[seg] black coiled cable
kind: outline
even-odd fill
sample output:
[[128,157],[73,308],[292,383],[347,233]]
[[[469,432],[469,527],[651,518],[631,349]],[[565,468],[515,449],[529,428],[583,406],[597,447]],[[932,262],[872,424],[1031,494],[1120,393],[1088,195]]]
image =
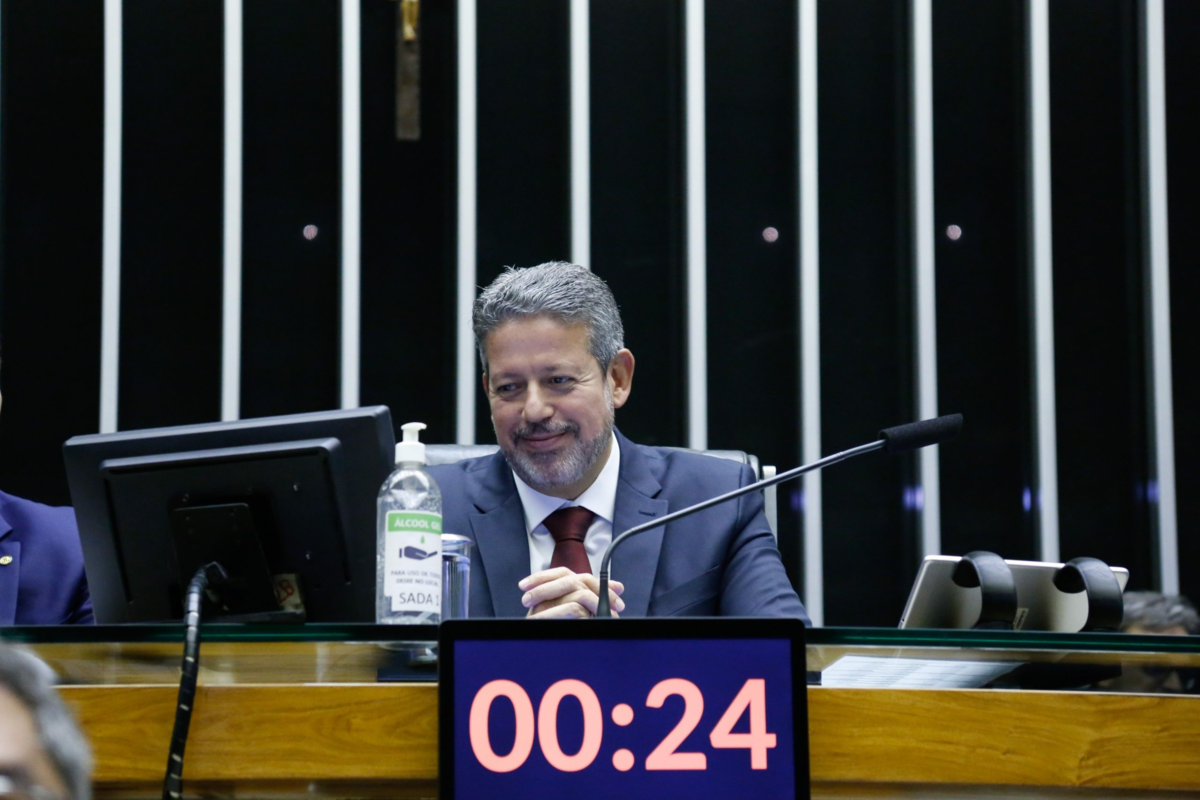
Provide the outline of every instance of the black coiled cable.
[[200,630],[201,610],[204,593],[210,584],[217,585],[225,581],[228,576],[224,569],[214,561],[199,568],[190,582],[186,593],[184,619],[186,627],[182,671],[174,723],[162,793],[163,800],[179,800],[182,795],[182,783],[183,761],[197,684],[200,644]]

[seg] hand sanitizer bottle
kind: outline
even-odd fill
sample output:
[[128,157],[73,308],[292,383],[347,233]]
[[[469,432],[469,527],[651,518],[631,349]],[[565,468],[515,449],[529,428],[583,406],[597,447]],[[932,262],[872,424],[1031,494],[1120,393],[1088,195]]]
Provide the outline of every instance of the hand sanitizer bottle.
[[402,424],[403,441],[396,445],[396,468],[382,485],[377,502],[377,568],[376,623],[440,623],[442,594],[442,563],[441,552],[442,508],[440,491],[434,480],[423,468],[426,462],[425,445],[418,440],[418,432],[427,428],[422,422]]

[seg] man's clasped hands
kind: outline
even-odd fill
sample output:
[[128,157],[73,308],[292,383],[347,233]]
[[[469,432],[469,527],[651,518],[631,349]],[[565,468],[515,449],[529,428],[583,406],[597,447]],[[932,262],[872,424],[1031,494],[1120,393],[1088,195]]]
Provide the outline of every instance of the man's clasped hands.
[[[596,612],[599,598],[599,579],[591,574],[578,574],[565,567],[557,567],[535,573],[518,582],[519,587],[524,593],[521,604],[528,609],[526,618],[555,619],[592,617]],[[623,583],[613,580],[609,582],[610,605],[614,617],[626,607],[620,596],[624,589]]]

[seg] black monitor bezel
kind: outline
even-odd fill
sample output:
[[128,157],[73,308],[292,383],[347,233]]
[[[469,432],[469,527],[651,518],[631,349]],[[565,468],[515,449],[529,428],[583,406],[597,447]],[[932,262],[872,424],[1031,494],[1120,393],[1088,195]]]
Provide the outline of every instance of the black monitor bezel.
[[[105,463],[138,457],[274,445],[329,438],[341,440],[343,474],[336,479],[336,491],[344,493],[347,535],[353,566],[354,581],[363,585],[356,589],[355,611],[349,618],[320,620],[326,622],[374,622],[375,544],[375,501],[380,485],[394,466],[395,433],[387,406],[370,406],[361,408],[337,410],[73,437],[63,445],[63,454],[97,620],[108,623],[153,622],[158,620],[132,618],[120,592],[106,592],[105,586],[122,580],[110,503],[102,471]],[[356,463],[369,458],[369,465]]]

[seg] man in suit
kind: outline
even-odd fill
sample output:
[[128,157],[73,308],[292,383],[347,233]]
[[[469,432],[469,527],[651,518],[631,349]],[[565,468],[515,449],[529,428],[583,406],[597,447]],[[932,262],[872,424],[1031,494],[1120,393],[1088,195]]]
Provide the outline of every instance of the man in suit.
[[[615,301],[606,283],[583,267],[556,262],[527,269],[509,269],[481,293],[474,306],[473,326],[483,367],[483,379],[500,453],[429,469],[443,491],[444,530],[470,536],[475,542],[470,613],[474,617],[584,618],[596,613],[599,563],[614,534],[754,481],[748,466],[707,456],[639,446],[615,431],[615,413],[630,397],[635,360],[623,342],[623,328]],[[615,612],[627,616],[716,615],[808,617],[788,581],[763,511],[762,494],[753,493],[628,540],[613,557],[610,601]]]
[[0,625],[91,624],[94,620],[84,569],[83,557],[73,510],[68,507],[51,507],[0,492]]

